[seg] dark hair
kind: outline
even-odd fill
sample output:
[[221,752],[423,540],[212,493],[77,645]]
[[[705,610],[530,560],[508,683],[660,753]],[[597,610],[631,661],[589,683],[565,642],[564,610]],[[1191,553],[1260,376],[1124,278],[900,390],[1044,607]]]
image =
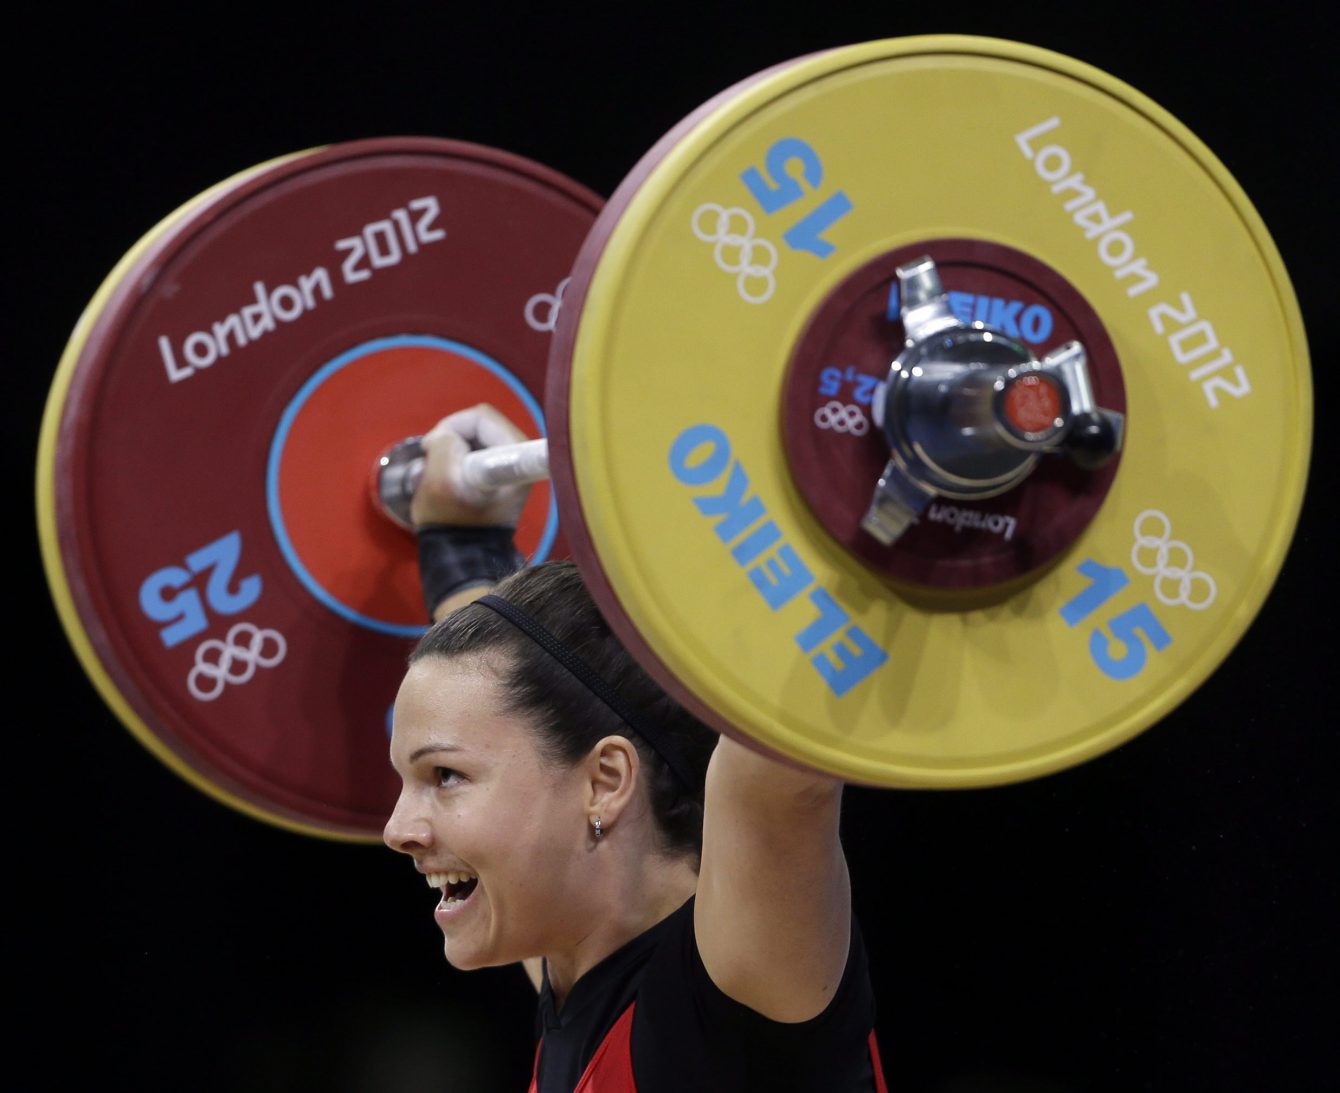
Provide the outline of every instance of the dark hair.
[[552,656],[514,624],[487,607],[470,604],[456,610],[425,632],[410,656],[410,664],[428,656],[494,655],[508,711],[526,716],[537,731],[543,752],[556,763],[575,764],[603,737],[616,734],[632,739],[648,777],[652,810],[667,852],[701,856],[704,774],[718,734],[697,720],[662,690],[623,647],[598,610],[572,561],[552,561],[520,570],[500,582],[492,592],[530,614],[582,660],[624,700],[639,721],[652,724],[678,749],[693,775],[693,786],[685,787],[663,758],[643,739]]

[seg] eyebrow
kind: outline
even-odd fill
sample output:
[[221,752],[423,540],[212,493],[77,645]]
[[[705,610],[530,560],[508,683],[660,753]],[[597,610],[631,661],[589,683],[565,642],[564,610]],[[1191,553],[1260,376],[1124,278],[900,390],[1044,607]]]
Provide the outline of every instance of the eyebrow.
[[409,757],[410,764],[416,762],[424,756],[436,752],[458,752],[462,750],[460,746],[454,744],[442,743],[430,743],[416,749]]

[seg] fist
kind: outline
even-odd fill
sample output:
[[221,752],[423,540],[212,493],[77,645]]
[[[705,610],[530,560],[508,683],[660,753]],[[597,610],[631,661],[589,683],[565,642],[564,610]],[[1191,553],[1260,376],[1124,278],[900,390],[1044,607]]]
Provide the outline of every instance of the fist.
[[520,443],[529,439],[515,424],[490,405],[482,403],[444,417],[422,439],[425,460],[423,474],[411,500],[410,521],[417,527],[427,524],[516,527],[530,491],[529,484],[511,485],[483,491],[465,482],[462,471],[464,458],[473,450]]

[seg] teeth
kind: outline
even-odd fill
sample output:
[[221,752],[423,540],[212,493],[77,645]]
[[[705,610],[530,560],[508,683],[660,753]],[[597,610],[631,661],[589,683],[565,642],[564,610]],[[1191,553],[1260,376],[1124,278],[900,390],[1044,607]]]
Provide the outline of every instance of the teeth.
[[424,875],[429,886],[435,888],[443,888],[451,884],[459,884],[477,878],[474,874],[463,871],[449,871],[445,872],[431,872]]

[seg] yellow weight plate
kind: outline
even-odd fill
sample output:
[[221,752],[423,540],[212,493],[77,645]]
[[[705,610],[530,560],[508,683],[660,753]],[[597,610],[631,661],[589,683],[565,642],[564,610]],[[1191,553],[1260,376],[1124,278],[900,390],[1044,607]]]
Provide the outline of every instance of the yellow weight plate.
[[[963,787],[1015,781],[1059,770],[1121,744],[1168,713],[1214,671],[1256,615],[1278,572],[1298,517],[1310,449],[1311,390],[1305,337],[1294,293],[1272,240],[1243,192],[1211,152],[1163,109],[1115,78],[1063,55],[1000,40],[942,35],[872,42],[802,58],[737,88],[650,152],[607,205],[578,261],[549,376],[560,507],[585,528],[576,550],[608,615],[664,684],[722,731],[744,736],[789,759],[869,785]],[[1120,359],[1129,410],[1123,461],[1099,512],[1060,560],[1000,603],[959,608],[912,603],[831,539],[796,491],[778,434],[783,371],[803,328],[835,286],[878,255],[936,238],[976,239],[1021,251],[1060,274],[1099,314]]]

